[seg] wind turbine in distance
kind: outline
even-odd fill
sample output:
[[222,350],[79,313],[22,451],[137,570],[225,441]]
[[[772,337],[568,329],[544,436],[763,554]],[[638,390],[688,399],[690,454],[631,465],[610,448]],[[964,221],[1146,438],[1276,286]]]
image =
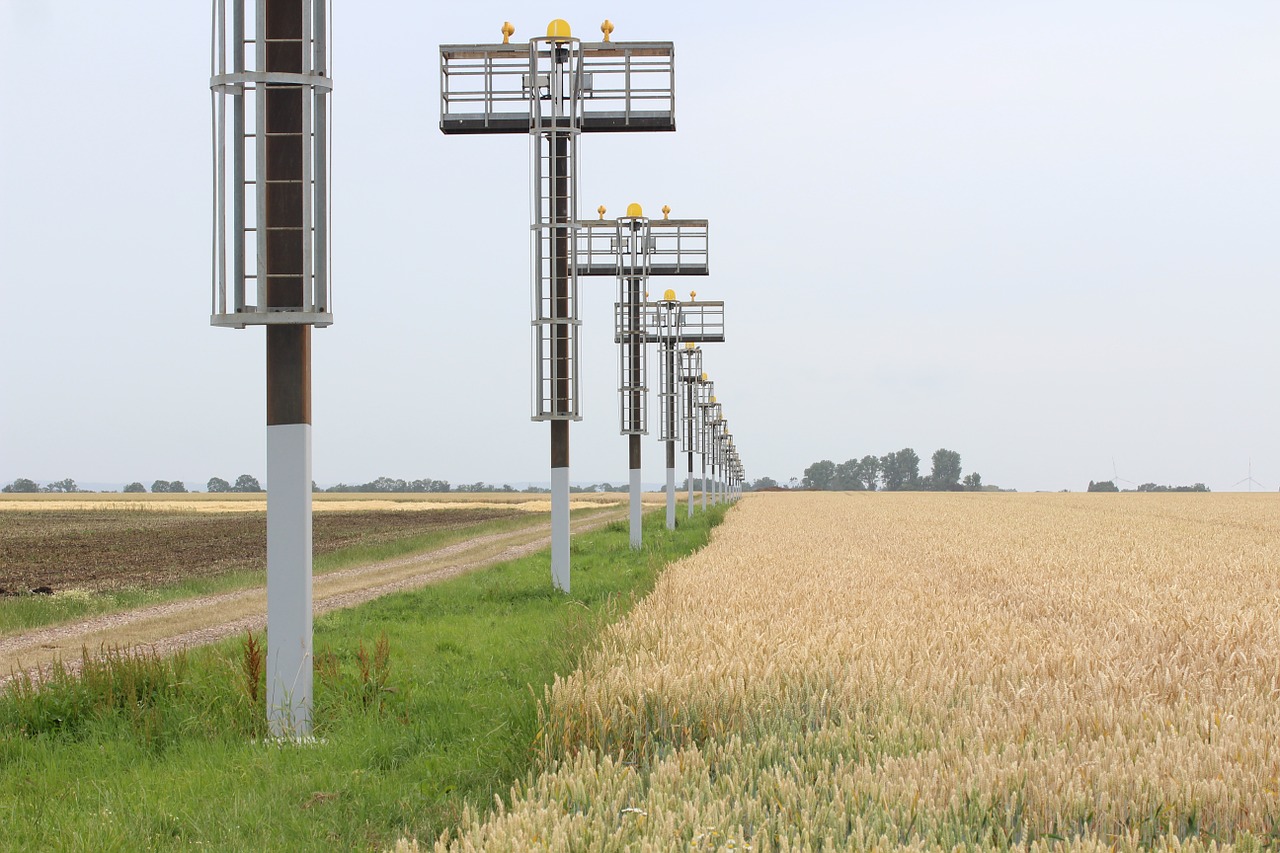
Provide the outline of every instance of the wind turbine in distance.
[[1132,481],[1119,477],[1117,471],[1114,457],[1112,458],[1113,474],[1112,482],[1119,483],[1123,482],[1131,486],[1136,486]]
[[1256,485],[1260,488],[1265,490],[1264,486],[1252,477],[1252,467],[1251,458],[1250,456],[1248,466],[1248,476],[1245,478],[1233,484],[1233,488],[1243,483],[1249,483],[1248,491],[1253,492],[1253,486]]

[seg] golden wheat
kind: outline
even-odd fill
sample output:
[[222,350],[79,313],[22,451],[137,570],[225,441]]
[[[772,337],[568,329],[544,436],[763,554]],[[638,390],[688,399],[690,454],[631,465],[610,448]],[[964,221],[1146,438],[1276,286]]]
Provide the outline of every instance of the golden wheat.
[[463,836],[437,849],[858,849],[984,847],[1055,849],[1135,848],[1252,849],[1280,834],[1280,503],[1274,495],[815,494],[749,496],[700,553],[668,568],[658,586],[576,671],[546,692],[540,741],[542,771],[512,792],[512,805],[489,815],[467,814]]

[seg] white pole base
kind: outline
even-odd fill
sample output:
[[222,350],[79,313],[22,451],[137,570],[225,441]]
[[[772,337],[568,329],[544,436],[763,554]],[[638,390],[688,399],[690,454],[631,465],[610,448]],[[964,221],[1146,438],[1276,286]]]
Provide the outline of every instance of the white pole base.
[[266,699],[269,730],[272,737],[299,740],[311,736],[313,696],[312,602],[312,497],[311,424],[268,425],[267,432],[267,622]]
[[634,550],[639,550],[642,546],[642,517],[641,494],[641,471],[637,469],[630,469],[630,547]]
[[556,589],[566,593],[570,593],[570,561],[569,468],[551,468],[551,488],[552,510],[551,518],[552,534],[552,577],[553,585]]
[[675,480],[675,470],[673,466],[666,469],[666,495],[667,499],[666,508],[666,525],[668,530],[674,530],[676,526],[676,503]]

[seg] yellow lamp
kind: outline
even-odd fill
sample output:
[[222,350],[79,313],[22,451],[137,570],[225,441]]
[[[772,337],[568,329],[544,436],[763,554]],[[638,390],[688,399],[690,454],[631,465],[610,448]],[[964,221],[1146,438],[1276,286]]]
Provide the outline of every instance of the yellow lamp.
[[564,41],[572,38],[570,25],[564,19],[555,19],[548,24],[547,31],[547,38],[558,41]]
[[643,217],[642,205],[634,202],[628,205],[626,215],[630,218],[638,218]]
[[670,207],[667,205],[663,205],[662,211],[664,215],[664,219],[669,219]]
[[606,210],[606,206],[600,205],[597,210],[600,219],[602,220],[605,218]]
[[600,29],[604,35],[603,41],[606,43],[610,43],[610,35],[615,29],[613,24],[607,18],[601,25]]
[[509,21],[504,21],[501,30],[503,37],[503,44],[508,44],[510,36],[514,34],[515,29]]
[[664,301],[671,302],[676,301],[676,295],[674,289],[667,289],[664,293]]

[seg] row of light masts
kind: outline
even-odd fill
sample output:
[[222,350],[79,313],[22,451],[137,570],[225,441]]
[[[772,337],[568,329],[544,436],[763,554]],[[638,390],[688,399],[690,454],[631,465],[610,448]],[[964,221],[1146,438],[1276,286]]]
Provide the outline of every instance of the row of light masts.
[[685,388],[684,431],[682,448],[688,455],[688,483],[689,515],[693,513],[693,458],[695,450],[701,455],[702,463],[701,491],[703,507],[740,496],[744,470],[720,402],[715,393],[714,383],[702,369],[701,347],[688,345],[682,353],[680,376]]
[[679,416],[676,373],[676,349],[680,343],[724,341],[724,302],[696,302],[696,291],[686,303],[678,300],[669,288],[662,299],[651,303],[648,296],[649,276],[709,275],[708,227],[707,220],[671,220],[669,206],[662,207],[662,219],[649,219],[635,202],[629,206],[625,216],[613,221],[605,219],[606,207],[598,207],[599,220],[579,223],[581,238],[578,271],[584,275],[614,275],[618,281],[615,308],[615,341],[619,344],[618,377],[620,432],[628,438],[630,545],[637,550],[642,544],[641,437],[648,434],[648,343],[659,346],[659,437],[666,449],[667,528],[675,529],[675,448],[682,422]]
[[[312,728],[311,329],[332,324],[329,274],[329,96],[332,90],[328,0],[214,0],[211,75],[214,171],[212,325],[233,328],[266,326],[267,514],[267,718],[273,736],[308,738]],[[619,297],[619,344],[625,348],[624,412],[644,413],[643,347],[650,335],[664,344],[664,377],[674,381],[676,343],[723,340],[723,303],[640,303],[636,297],[647,274],[706,275],[706,221],[693,220],[653,226],[659,236],[634,243],[637,254],[629,263],[621,253],[623,219],[608,251],[593,252],[590,230],[577,220],[577,144],[582,132],[674,131],[674,48],[670,42],[611,43],[612,23],[602,24],[603,42],[585,44],[572,37],[568,24],[559,19],[526,45],[508,43],[514,29],[504,22],[502,44],[441,45],[441,130],[448,134],[526,134],[533,147],[533,419],[551,422],[552,574],[555,587],[569,591],[569,421],[580,420],[578,287],[580,240],[586,232],[586,272],[593,257],[609,256],[608,270],[629,286]],[[741,467],[721,415],[720,424],[700,418],[699,452],[710,459],[717,495],[730,495]],[[668,525],[674,525],[673,474],[678,400],[671,384],[663,387],[664,422],[660,437],[668,442]],[[661,239],[674,240],[674,251],[662,252]]]
[[[637,206],[617,221],[578,221],[577,149],[582,132],[675,131],[674,46],[669,42],[611,42],[612,23],[602,23],[603,42],[584,43],[573,37],[567,21],[554,20],[544,36],[530,39],[527,46],[509,43],[515,28],[504,22],[502,43],[441,45],[441,131],[447,134],[527,133],[533,148],[533,420],[551,423],[552,582],[556,588],[569,592],[569,422],[580,420],[578,275],[616,275],[619,284],[615,332],[619,348],[619,387],[622,433],[628,436],[632,546],[640,545],[640,437],[647,433],[646,343],[661,336],[661,323],[671,321],[673,310],[642,299],[648,275],[707,275],[706,220],[649,220]],[[662,344],[723,340],[723,303],[699,303],[697,307],[679,305],[675,314],[678,336],[667,335]],[[674,448],[675,438],[674,409],[665,414],[661,436],[668,441],[668,524],[674,526]],[[659,398],[666,403],[675,398],[670,391]]]

